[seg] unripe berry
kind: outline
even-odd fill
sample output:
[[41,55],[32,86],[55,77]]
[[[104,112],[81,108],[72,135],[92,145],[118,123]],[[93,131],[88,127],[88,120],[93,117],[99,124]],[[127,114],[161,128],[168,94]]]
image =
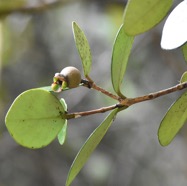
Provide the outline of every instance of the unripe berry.
[[53,79],[53,83],[52,83],[51,87],[54,92],[60,92],[65,89],[68,88],[73,88],[78,87],[81,82],[81,76],[80,72],[77,68],[70,66],[65,68],[59,73],[56,73]]
[[70,66],[68,67],[67,67],[63,69],[62,70],[60,73],[61,76],[64,77],[65,81],[66,81],[68,89],[69,88],[73,88],[78,87],[81,81],[81,76],[80,72],[77,68]]

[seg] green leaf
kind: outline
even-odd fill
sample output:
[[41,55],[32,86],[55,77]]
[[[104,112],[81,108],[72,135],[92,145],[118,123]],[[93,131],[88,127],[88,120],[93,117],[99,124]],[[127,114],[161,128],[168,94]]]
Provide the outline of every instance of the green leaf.
[[182,95],[178,100],[171,106],[161,122],[158,132],[158,137],[159,141],[162,146],[166,146],[171,143],[171,142],[176,135],[177,134],[184,124],[187,118],[187,92],[183,94]]
[[26,0],[17,0],[11,1],[13,0],[9,0],[3,1],[5,0],[0,0],[0,14],[4,15],[6,14],[10,14],[12,10],[13,11],[18,10],[22,8],[25,8],[23,7],[27,4]]
[[180,80],[180,83],[183,83],[187,81],[187,72],[184,72]]
[[61,130],[58,134],[58,140],[61,146],[62,145],[63,145],[66,139],[67,133],[67,120],[65,120],[65,122]]
[[91,56],[91,52],[89,44],[87,39],[84,33],[80,28],[74,21],[72,24],[72,25],[74,36],[75,41],[76,45],[77,48],[81,59],[84,71],[84,75],[87,76],[89,75],[91,68],[92,60]]
[[89,157],[100,142],[104,136],[111,125],[113,120],[116,115],[118,111],[118,109],[116,109],[110,113],[107,117],[93,132],[89,137],[80,150],[75,158],[75,159],[70,169],[67,180],[66,181],[66,186],[69,186],[79,172],[82,168],[86,162]]
[[67,105],[64,99],[62,98],[61,97],[60,102],[64,109],[66,113],[67,112],[67,108],[68,110]]
[[173,0],[129,0],[125,10],[124,19],[125,28],[125,32],[130,35],[136,35],[145,32],[153,27],[161,21],[166,15],[172,6]]
[[[65,141],[67,134],[67,120],[65,120],[65,122],[61,130],[58,135],[58,140],[61,146],[62,145],[63,145]],[[60,102],[62,105],[65,111],[66,113],[67,111],[67,105],[64,99],[62,98],[61,97]]]
[[62,128],[65,122],[65,119],[63,119],[64,109],[62,105],[58,99],[54,95],[47,91],[42,89],[33,89],[26,91],[19,95],[15,100],[11,106],[6,116],[5,121],[7,127],[9,132],[16,142],[21,145],[25,147],[32,148],[41,148],[47,145],[53,141]]
[[46,87],[41,87],[39,88],[45,90],[49,92],[53,92],[52,88],[50,87],[52,86],[44,86]]
[[182,48],[183,55],[186,62],[187,62],[187,43],[183,45]]
[[120,96],[124,97],[121,92],[120,87],[125,74],[129,56],[131,51],[134,39],[134,38],[135,37],[126,35],[124,28],[124,26],[123,24],[120,28],[118,33],[117,34],[113,47],[112,57],[111,68],[111,75],[113,87],[116,93]]

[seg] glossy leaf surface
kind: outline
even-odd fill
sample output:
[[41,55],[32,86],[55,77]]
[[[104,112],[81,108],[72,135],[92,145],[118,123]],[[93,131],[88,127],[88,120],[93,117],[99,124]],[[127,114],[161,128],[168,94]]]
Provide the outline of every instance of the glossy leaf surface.
[[113,120],[116,115],[118,111],[118,109],[116,109],[110,113],[107,117],[93,132],[89,137],[78,153],[70,169],[66,183],[66,186],[69,186],[79,172],[82,168],[91,154],[100,142],[104,136],[111,125]]
[[165,17],[171,6],[173,1],[171,0],[129,0],[125,10],[124,22],[125,26],[125,30],[127,34],[132,35],[136,35],[147,31],[153,27],[157,24]]
[[185,0],[182,2],[171,12],[166,21],[163,29],[161,41],[161,47],[164,49],[174,49],[179,47],[184,44],[187,40],[187,23],[187,0]]
[[90,47],[87,39],[84,33],[80,28],[74,21],[72,24],[74,36],[75,41],[76,45],[77,48],[82,62],[84,73],[85,76],[89,75],[89,73],[91,69],[92,60]]
[[117,34],[113,47],[112,57],[111,68],[111,75],[113,87],[116,93],[120,96],[124,97],[121,92],[120,87],[125,74],[128,61],[129,57],[132,47],[134,39],[134,38],[135,37],[126,35],[124,28],[124,26],[123,24],[120,28],[118,33]]
[[59,101],[54,95],[47,91],[42,89],[32,89],[27,91],[26,91],[19,95],[15,100],[11,106],[6,116],[5,121],[9,132],[16,142],[25,147],[32,148],[41,148],[49,144],[55,139],[65,123],[65,119],[63,119],[64,109],[62,105]]
[[167,146],[173,139],[179,131],[183,125],[184,125],[187,118],[187,93],[185,93],[171,106],[161,122],[158,132],[158,136],[160,144],[163,146]]

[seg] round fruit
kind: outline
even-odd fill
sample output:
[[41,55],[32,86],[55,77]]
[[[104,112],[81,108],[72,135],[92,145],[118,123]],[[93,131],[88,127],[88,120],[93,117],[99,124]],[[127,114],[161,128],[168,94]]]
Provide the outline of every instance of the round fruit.
[[77,68],[70,66],[68,67],[67,67],[63,69],[62,70],[60,73],[61,76],[63,76],[67,84],[67,87],[70,88],[74,88],[78,86],[79,86],[79,85],[81,81],[81,76],[80,72]]

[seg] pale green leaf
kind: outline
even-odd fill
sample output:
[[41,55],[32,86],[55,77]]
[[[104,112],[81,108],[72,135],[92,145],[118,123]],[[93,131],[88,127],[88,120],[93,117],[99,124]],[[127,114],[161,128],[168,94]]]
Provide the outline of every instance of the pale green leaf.
[[[58,135],[58,140],[61,145],[63,145],[65,141],[67,134],[67,120],[65,120],[65,122],[61,130]],[[67,111],[67,105],[64,99],[62,98],[61,97],[60,102],[62,105],[65,111],[66,113]]]
[[126,35],[124,28],[124,26],[123,24],[120,28],[118,33],[117,34],[113,47],[112,57],[111,68],[111,75],[113,87],[116,93],[120,96],[124,97],[121,92],[120,87],[125,74],[128,61],[129,57],[132,47],[134,39],[134,38],[135,37]]
[[88,76],[90,72],[91,68],[92,60],[90,47],[87,39],[84,33],[80,28],[74,21],[72,24],[72,25],[74,36],[75,41],[76,45],[77,48],[82,62],[84,73],[85,76]]
[[181,83],[187,82],[187,72],[184,72],[180,80],[180,84]]
[[41,87],[39,88],[47,91],[52,92],[54,91],[52,89],[51,86],[46,86],[45,87]]
[[67,105],[64,99],[62,98],[61,97],[60,102],[62,105],[65,111],[67,112],[67,108],[68,110]]
[[125,10],[124,18],[125,30],[127,34],[132,35],[136,35],[145,32],[153,27],[161,21],[166,15],[170,9],[173,2],[173,0],[129,0]]
[[16,142],[25,147],[32,148],[41,148],[47,145],[53,141],[62,128],[65,122],[65,119],[63,119],[64,113],[64,109],[62,105],[58,99],[54,95],[47,91],[42,89],[32,89],[27,91],[26,91],[19,95],[15,100],[11,106],[6,116],[5,121],[9,132]]
[[185,92],[175,103],[171,106],[161,122],[158,132],[158,137],[159,141],[162,146],[166,146],[171,143],[171,142],[176,135],[184,124],[187,118],[187,93]]
[[17,0],[11,1],[13,0],[9,0],[3,1],[5,0],[0,0],[0,14],[5,15],[11,13],[11,11],[14,11],[19,9],[24,8],[24,7],[26,4],[27,3],[26,0]]
[[186,63],[187,63],[187,43],[183,45],[182,48],[183,55]]
[[75,158],[75,159],[70,169],[66,183],[66,186],[69,186],[79,172],[82,168],[94,150],[100,142],[104,136],[111,125],[113,120],[116,115],[118,111],[118,109],[116,109],[110,113],[107,117],[93,132],[89,137],[80,150]]
[[65,122],[61,130],[58,134],[58,140],[61,146],[62,145],[63,145],[66,139],[67,133],[67,120],[65,120]]

